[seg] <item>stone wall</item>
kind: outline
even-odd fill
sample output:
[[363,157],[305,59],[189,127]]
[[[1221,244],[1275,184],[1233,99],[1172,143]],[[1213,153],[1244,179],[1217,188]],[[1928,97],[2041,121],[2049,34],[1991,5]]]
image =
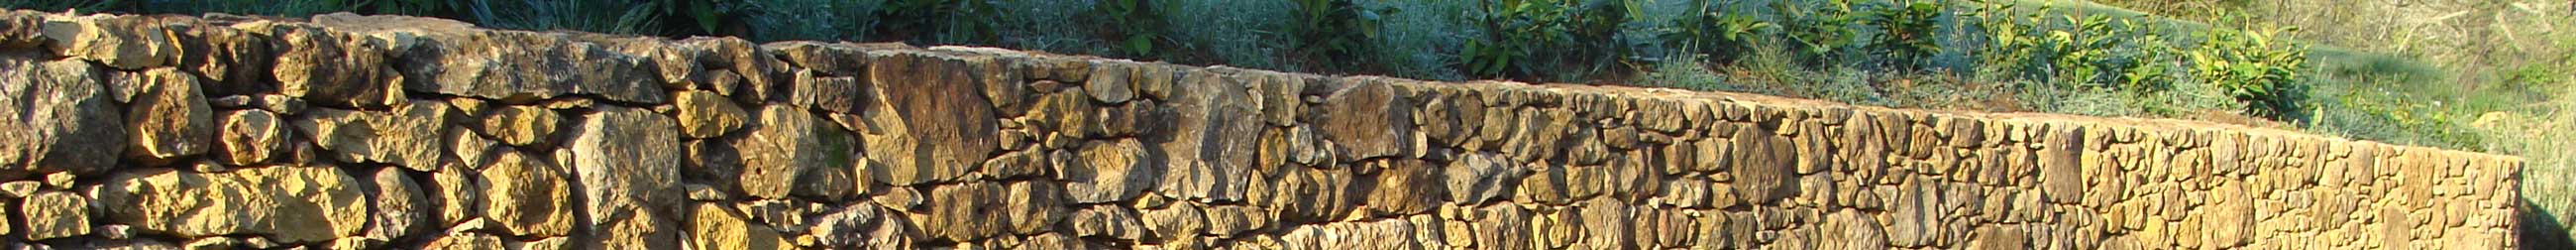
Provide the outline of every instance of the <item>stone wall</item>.
[[2339,139],[2270,129],[2182,121],[1886,109],[1750,95],[1617,87],[1486,82],[1446,83],[1375,77],[1332,77],[1220,67],[1193,67],[979,48],[802,42],[756,44],[734,38],[661,38],[490,30],[436,18],[330,15],[301,20],[232,16],[79,16],[18,11],[0,19],[0,166],[0,244],[16,249],[70,248],[589,249],[961,248],[1378,249],[1692,248],[1697,249],[2373,249],[2487,249],[2513,246],[2518,158]]

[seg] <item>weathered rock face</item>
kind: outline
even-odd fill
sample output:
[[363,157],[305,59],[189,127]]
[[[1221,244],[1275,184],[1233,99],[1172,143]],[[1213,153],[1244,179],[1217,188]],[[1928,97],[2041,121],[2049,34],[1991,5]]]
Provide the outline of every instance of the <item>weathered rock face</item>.
[[966,176],[997,149],[995,116],[990,104],[964,61],[953,56],[918,51],[869,54],[876,59],[869,67],[868,75],[872,86],[869,96],[882,97],[862,112],[860,126],[853,126],[859,132],[865,145],[866,160],[876,167],[869,173],[878,181],[894,185],[906,185],[955,180]]
[[110,222],[132,226],[143,231],[185,237],[200,237],[234,235],[258,235],[281,243],[317,243],[356,235],[368,225],[371,215],[367,198],[357,184],[358,180],[334,166],[274,166],[238,169],[222,173],[196,173],[159,169],[150,169],[122,172],[112,176],[102,184],[94,200],[103,207]]
[[1895,110],[1723,93],[1499,82],[1439,83],[1377,77],[1330,77],[1219,67],[1206,68],[982,48],[803,42],[756,44],[737,38],[662,38],[487,30],[443,19],[335,14],[300,20],[236,17],[69,15],[0,11],[0,145],[0,243],[75,249],[1080,249],[1125,248],[1210,249],[2236,249],[2509,248],[2519,202],[2519,159],[2183,121]]
[[20,57],[6,57],[0,72],[0,112],[0,130],[19,131],[13,136],[0,136],[0,179],[17,179],[31,174],[68,171],[83,172],[98,172],[114,167],[128,140],[116,139],[127,137],[122,112],[111,99],[110,92],[100,79],[102,70],[82,61],[37,61]]
[[616,249],[668,249],[677,247],[678,228],[682,223],[677,216],[682,197],[679,182],[680,155],[677,126],[671,118],[640,109],[617,107],[600,107],[577,127],[568,147],[571,171],[576,180],[574,189],[580,190],[581,212],[593,215],[619,215],[615,216],[588,216],[589,221],[580,222],[581,231],[588,232],[597,240],[595,248]]
[[482,217],[498,224],[499,228],[511,235],[535,237],[552,237],[568,235],[573,227],[574,221],[572,198],[572,182],[568,180],[561,168],[540,158],[513,151],[505,151],[490,165],[481,168],[480,179],[485,180],[480,187]]
[[132,101],[128,103],[129,111],[125,113],[130,138],[128,154],[137,155],[140,161],[151,162],[165,162],[177,158],[204,153],[214,145],[213,138],[215,127],[212,118],[213,113],[201,93],[196,77],[171,68],[155,68],[145,72]]

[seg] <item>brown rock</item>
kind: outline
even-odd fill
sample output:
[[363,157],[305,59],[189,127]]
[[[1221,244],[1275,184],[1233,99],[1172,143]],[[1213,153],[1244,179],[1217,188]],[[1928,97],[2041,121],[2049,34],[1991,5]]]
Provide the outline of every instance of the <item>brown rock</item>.
[[2082,137],[2085,132],[2083,128],[2060,124],[2053,124],[2046,131],[2046,137],[2040,138],[2044,146],[2038,150],[2039,160],[2039,176],[2040,190],[2051,202],[2065,204],[2080,202],[2083,195],[2085,186],[2080,161],[2085,145]]
[[1130,77],[1136,70],[1131,64],[1121,63],[1104,63],[1093,66],[1088,80],[1083,81],[1083,89],[1092,99],[1102,103],[1116,104],[1135,98],[1136,94],[1135,87],[1129,83]]
[[1006,212],[999,214],[1005,217],[1010,231],[1019,234],[1031,234],[1052,231],[1053,227],[1068,216],[1061,185],[1045,180],[1011,182],[1002,195],[996,198],[1005,199],[1003,206]]
[[1728,162],[1737,163],[1730,168],[1735,178],[1733,186],[1738,196],[1757,204],[1771,204],[1782,199],[1796,195],[1799,178],[1792,173],[1796,159],[1789,140],[1751,127],[1737,127],[1730,139],[1732,143]]
[[548,99],[564,95],[586,94],[609,100],[648,104],[663,103],[667,98],[658,74],[652,72],[647,58],[616,52],[598,44],[573,40],[572,34],[517,31],[482,30],[460,21],[406,16],[370,16],[337,13],[313,16],[313,23],[352,35],[387,37],[401,37],[386,51],[401,62],[396,69],[406,81],[400,81],[404,90],[476,97],[514,102]]
[[721,205],[714,203],[702,203],[694,208],[694,217],[689,220],[690,236],[689,242],[693,249],[716,250],[790,249],[800,249],[795,245],[785,240],[780,233],[767,227],[750,223],[742,216]]
[[480,131],[503,143],[521,147],[542,148],[552,144],[551,140],[562,125],[563,118],[553,110],[532,106],[507,106],[496,109],[482,120]]
[[797,67],[815,70],[827,75],[840,76],[851,76],[865,73],[868,64],[866,51],[857,46],[845,43],[828,43],[809,41],[787,41],[769,43],[759,45],[760,49],[773,55]]
[[729,100],[713,92],[697,91],[680,91],[673,94],[673,103],[676,108],[675,115],[685,137],[702,139],[721,136],[744,127],[749,119],[748,112]]
[[38,193],[25,199],[18,212],[25,217],[21,221],[27,240],[45,240],[88,235],[92,232],[89,209],[90,203],[89,199],[70,192],[51,191]]
[[57,16],[42,25],[42,36],[54,42],[52,46],[57,54],[95,61],[113,67],[130,70],[175,64],[179,49],[168,36],[170,32],[156,20],[146,18],[105,15],[84,16]]
[[1199,204],[1192,203],[1177,203],[1158,209],[1142,209],[1141,214],[1141,221],[1143,226],[1150,231],[1153,238],[1147,242],[1163,242],[1168,243],[1188,241],[1195,241],[1201,235],[1206,234],[1207,225],[1204,212]]
[[1155,181],[1161,179],[1162,173],[1139,142],[1133,139],[1123,139],[1112,142],[1093,142],[1079,149],[1078,161],[1057,165],[1056,178],[1065,181],[1066,193],[1073,203],[1098,203],[1130,200],[1156,185]]
[[238,169],[221,173],[198,173],[156,169],[122,172],[113,176],[102,185],[96,198],[115,223],[135,226],[139,229],[185,237],[255,234],[286,243],[313,243],[357,235],[365,228],[372,213],[356,180],[333,166],[276,166]]
[[1500,198],[1508,198],[1509,193],[1524,173],[1513,163],[1502,155],[1490,153],[1473,153],[1464,155],[1458,160],[1452,161],[1444,170],[1443,180],[1451,201],[1463,204],[1482,204],[1488,201]]
[[884,98],[861,113],[869,126],[859,131],[866,148],[866,160],[879,167],[870,171],[875,180],[896,185],[907,185],[959,179],[974,171],[997,147],[994,136],[997,130],[991,104],[981,92],[964,62],[955,58],[923,53],[896,53],[881,57],[870,65],[871,95]]
[[126,154],[146,162],[168,162],[177,158],[201,154],[213,147],[214,124],[212,118],[213,113],[201,93],[198,77],[167,67],[147,70],[137,94],[125,115],[130,141]]
[[1394,159],[1374,162],[1370,164],[1387,164],[1375,176],[1374,186],[1369,193],[1366,203],[1368,209],[1378,215],[1403,215],[1428,213],[1442,202],[1450,199],[1450,195],[1443,186],[1447,182],[1437,167],[1426,161],[1415,159]]
[[[759,116],[760,122],[753,127],[748,135],[735,141],[733,146],[742,153],[743,168],[738,181],[745,192],[751,196],[774,199],[787,197],[795,187],[809,184],[797,183],[800,174],[826,168],[844,168],[855,166],[853,159],[856,146],[848,132],[813,115],[805,109],[786,105],[771,105],[763,108]],[[843,184],[828,194],[835,197],[849,194],[848,189],[856,185]]]
[[627,214],[632,216],[591,216],[587,222],[576,223],[579,232],[588,232],[598,243],[590,246],[617,249],[676,249],[679,222],[676,209],[684,199],[678,185],[679,159],[678,130],[674,120],[646,110],[610,107],[603,107],[586,117],[574,131],[567,147],[571,168],[582,203],[588,214]]
[[924,232],[930,236],[962,242],[974,241],[1007,233],[1009,229],[1008,218],[1004,213],[1010,211],[1002,200],[1006,188],[987,182],[970,182],[938,186],[930,190],[927,215],[923,223]]
[[[1147,137],[1160,142],[1161,151],[1170,159],[1156,190],[1160,193],[1179,198],[1225,201],[1240,200],[1257,151],[1258,136],[1265,125],[1255,118],[1259,110],[1243,100],[1249,99],[1248,86],[1223,72],[1214,70],[1195,71],[1181,80],[1170,99],[1173,115],[1166,120],[1173,129],[1167,133],[1156,133]],[[1170,140],[1164,141],[1156,135],[1168,135]],[[1141,119],[1115,119],[1111,121],[1136,121]],[[1134,127],[1113,125],[1109,127]]]
[[99,138],[127,138],[123,116],[98,78],[98,70],[89,63],[71,60],[40,62],[14,57],[0,57],[0,85],[0,117],[12,117],[0,120],[0,131],[13,131],[15,136],[0,136],[0,179],[15,179],[29,174],[69,171],[84,173],[100,172],[114,167],[118,157],[127,147],[128,140]]
[[403,92],[391,87],[404,81],[404,76],[387,66],[393,65],[382,44],[334,32],[313,24],[254,21],[233,26],[251,33],[275,38],[274,44],[283,49],[276,56],[276,64],[271,73],[279,84],[276,89],[282,94],[303,99],[314,104],[337,107],[384,107],[404,99]]
[[1875,218],[1853,209],[1844,209],[1826,215],[1818,229],[1820,248],[1825,249],[1885,249],[1889,244],[1882,227]]
[[1345,160],[1353,160],[1387,156],[1406,155],[1415,150],[1409,142],[1413,134],[1410,102],[1396,93],[1390,82],[1396,80],[1377,78],[1349,78],[1344,80],[1351,84],[1326,96],[1319,122],[1326,136],[1334,142],[1345,147]]
[[288,146],[289,134],[285,123],[276,114],[268,111],[254,109],[229,111],[224,113],[218,122],[221,126],[216,146],[217,158],[224,163],[237,166],[249,166],[265,162],[278,155]]
[[440,170],[431,172],[431,182],[423,187],[427,189],[428,199],[431,205],[437,207],[432,213],[436,225],[455,225],[481,216],[481,194],[482,184],[475,182],[480,173],[475,170],[459,165],[449,165]]
[[791,94],[788,98],[789,103],[814,109],[842,113],[861,113],[865,108],[864,100],[871,97],[867,96],[868,84],[855,77],[845,76],[827,76],[813,70],[799,70],[793,73]]
[[1142,240],[1145,232],[1145,228],[1135,212],[1127,208],[1111,204],[1090,206],[1074,212],[1068,218],[1067,223],[1076,235],[1083,237],[1095,237],[1125,240]]
[[508,235],[532,237],[553,237],[569,235],[573,227],[575,218],[571,204],[573,188],[559,167],[540,158],[512,151],[504,151],[492,165],[482,167],[480,191],[482,216],[500,224]]
[[372,224],[363,236],[378,239],[392,239],[428,231],[434,219],[430,213],[436,212],[421,187],[409,177],[408,172],[398,167],[381,167],[366,175],[368,180],[362,187],[367,190],[373,211],[371,219]]

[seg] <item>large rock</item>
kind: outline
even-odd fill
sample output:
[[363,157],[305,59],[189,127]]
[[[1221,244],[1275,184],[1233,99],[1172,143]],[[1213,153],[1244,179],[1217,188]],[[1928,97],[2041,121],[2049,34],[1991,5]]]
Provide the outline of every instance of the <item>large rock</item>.
[[682,130],[682,134],[691,138],[711,138],[721,136],[744,127],[749,120],[748,112],[728,99],[713,92],[697,91],[682,91],[673,93],[674,114]]
[[1072,213],[1066,222],[1070,226],[1073,233],[1079,236],[1127,240],[1141,240],[1144,235],[1145,229],[1136,212],[1128,208],[1112,205],[1095,205]]
[[1107,142],[1093,142],[1081,147],[1076,160],[1065,164],[1056,164],[1057,179],[1065,181],[1066,194],[1070,201],[1077,203],[1099,203],[1123,201],[1135,198],[1151,187],[1163,174],[1142,144],[1132,138]]
[[1009,231],[1008,218],[1013,215],[1003,213],[1009,210],[1004,201],[1005,187],[988,182],[969,182],[938,186],[930,190],[927,217],[922,222],[924,231],[930,236],[962,242],[972,241],[1005,234]]
[[1738,127],[1729,139],[1732,144],[1726,161],[1737,164],[1729,168],[1736,180],[1734,192],[1737,196],[1757,204],[1770,204],[1796,194],[1800,178],[1794,173],[1795,153],[1791,140],[1750,126]]
[[826,76],[812,70],[800,70],[793,74],[789,103],[814,109],[842,113],[861,113],[865,108],[864,104],[867,97],[868,84],[859,78],[848,76]]
[[404,99],[403,91],[393,88],[405,79],[388,66],[393,65],[384,44],[329,31],[323,27],[304,23],[283,23],[263,21],[236,24],[235,27],[252,33],[275,38],[274,44],[283,49],[275,56],[276,64],[271,73],[278,84],[277,91],[288,96],[298,97],[317,105],[340,107],[383,107]]
[[479,175],[483,181],[479,187],[482,216],[496,222],[510,235],[530,237],[552,237],[568,235],[572,230],[575,217],[571,205],[573,188],[559,167],[540,158],[513,151],[503,151],[491,165],[482,167]]
[[[1216,201],[1241,200],[1258,148],[1259,136],[1266,125],[1260,120],[1258,107],[1252,106],[1249,85],[1234,76],[1230,70],[1202,70],[1191,72],[1176,85],[1177,90],[1170,98],[1172,115],[1166,120],[1171,128],[1168,133],[1157,133],[1146,137],[1160,141],[1161,149],[1170,160],[1159,184],[1159,192],[1168,196]],[[1109,119],[1113,121],[1135,119]],[[1169,135],[1168,139],[1156,138]]]
[[875,167],[870,171],[875,180],[896,185],[906,185],[961,179],[973,171],[998,148],[996,120],[990,105],[963,59],[918,52],[897,52],[879,55],[870,66],[871,96],[883,97],[861,113],[865,126],[859,131],[865,145],[866,159]]
[[466,166],[452,164],[437,171],[430,172],[430,181],[428,185],[424,185],[430,205],[436,207],[431,215],[437,225],[456,225],[465,221],[481,217],[481,184],[477,183],[479,172]]
[[[707,68],[728,70],[711,72],[717,78],[692,87],[697,89],[712,90],[717,93],[749,100],[759,100],[772,96],[784,98],[787,86],[779,86],[785,79],[780,79],[781,70],[791,68],[787,63],[779,60],[747,40],[734,37],[696,37],[677,41],[676,45],[682,47],[686,50],[703,52],[698,61]],[[727,74],[739,79],[728,81],[723,79]]]
[[1470,153],[1462,156],[1444,168],[1442,180],[1451,201],[1462,204],[1473,205],[1500,198],[1507,198],[1524,173],[1519,167],[1502,156],[1494,153]]
[[1441,203],[1450,199],[1443,184],[1447,184],[1439,167],[1420,159],[1392,159],[1369,164],[1386,164],[1376,173],[1374,186],[1370,191],[1366,202],[1368,209],[1378,215],[1392,216],[1429,213]]
[[100,79],[99,69],[86,62],[62,61],[40,62],[12,57],[0,59],[0,118],[0,131],[12,131],[13,136],[0,136],[0,180],[15,179],[34,173],[63,172],[94,173],[113,168],[120,154],[126,149],[127,137],[121,109],[117,109]]
[[218,121],[220,126],[215,147],[216,158],[224,163],[239,166],[247,166],[265,162],[277,155],[288,147],[290,135],[285,121],[281,120],[275,113],[263,110],[251,109],[225,112]]
[[[744,191],[751,196],[774,199],[787,197],[796,188],[814,183],[798,183],[800,174],[819,171],[825,168],[849,168],[854,166],[855,146],[850,134],[836,125],[815,116],[806,109],[787,105],[771,105],[761,109],[759,121],[747,136],[735,140],[733,147],[739,150],[743,166],[738,181]],[[836,185],[845,190],[856,185]],[[836,196],[848,192],[831,192]]]
[[414,100],[400,105],[389,111],[361,111],[319,108],[308,111],[306,115],[291,121],[300,132],[322,149],[331,151],[344,161],[389,163],[418,171],[428,171],[436,169],[444,157],[451,154],[447,149],[448,144],[443,136],[447,131],[447,121],[458,113],[442,100]]
[[341,13],[314,16],[312,20],[317,24],[354,35],[370,36],[395,43],[390,50],[400,61],[398,70],[405,81],[401,81],[404,90],[504,100],[510,102],[532,101],[577,94],[594,95],[607,100],[658,105],[667,99],[658,74],[653,73],[646,58],[611,51],[609,47],[573,39],[566,33],[485,30],[452,20],[399,16],[365,16]]
[[103,183],[96,197],[112,222],[131,226],[144,231],[189,238],[234,235],[255,234],[283,243],[316,243],[344,237],[355,236],[365,228],[372,215],[357,180],[336,167],[279,165],[269,167],[247,168],[218,173],[185,172],[166,169],[145,169],[117,173]]
[[162,67],[146,71],[136,96],[128,105],[129,111],[125,113],[130,143],[126,153],[146,162],[168,162],[178,158],[201,154],[213,147],[214,123],[212,119],[213,112],[202,95],[196,76],[170,68]]
[[2040,190],[2051,203],[2069,204],[2080,202],[2084,195],[2086,184],[2084,180],[2081,160],[2085,145],[2083,127],[2057,124],[2044,130],[2044,136],[2037,141],[2043,145],[2037,150]]
[[481,120],[479,131],[500,142],[522,147],[541,148],[551,144],[551,140],[562,125],[563,118],[553,110],[532,106],[507,106],[494,109]]
[[678,248],[677,229],[680,224],[675,210],[683,199],[679,184],[680,157],[678,128],[673,120],[647,110],[602,106],[578,125],[567,145],[572,160],[567,163],[577,180],[575,188],[580,194],[582,214],[623,216],[589,216],[588,221],[576,223],[582,232],[588,232],[596,243],[584,246],[593,249],[669,249]]
[[1006,223],[1012,232],[1020,234],[1032,234],[1052,231],[1054,226],[1067,217],[1068,210],[1065,206],[1062,186],[1050,181],[1040,180],[1010,182],[1000,198],[1005,199],[1004,204],[1005,212],[1001,214],[1007,216]]
[[17,211],[24,216],[21,222],[27,239],[32,240],[44,240],[87,235],[92,232],[89,209],[90,203],[89,199],[70,192],[53,191],[38,193],[26,199],[19,207],[25,210]]
[[373,222],[365,236],[378,239],[394,239],[428,231],[431,227],[431,213],[435,212],[424,190],[409,176],[409,172],[398,167],[381,167],[369,174],[365,187],[372,202]]
[[1326,95],[1322,109],[1322,115],[1318,122],[1329,139],[1345,148],[1343,160],[1353,160],[1409,154],[1413,149],[1412,105],[1391,86],[1393,79],[1373,78],[1344,79],[1350,85]]
[[216,84],[207,87],[210,96],[255,94],[274,91],[271,85],[260,83],[271,77],[269,69],[275,59],[267,38],[253,35],[240,29],[201,20],[170,23],[167,27],[174,33],[180,54],[176,66],[201,75]]
[[95,61],[113,67],[132,70],[150,67],[171,65],[180,52],[169,36],[170,32],[157,20],[139,17],[127,17],[107,15],[58,17],[43,23],[41,36],[55,42],[52,47],[58,54]]
[[773,249],[800,249],[795,245],[789,242],[779,232],[768,227],[751,223],[742,215],[732,211],[729,207],[713,203],[702,203],[694,208],[695,212],[689,222],[690,239],[688,241],[692,249],[709,250],[750,250]]

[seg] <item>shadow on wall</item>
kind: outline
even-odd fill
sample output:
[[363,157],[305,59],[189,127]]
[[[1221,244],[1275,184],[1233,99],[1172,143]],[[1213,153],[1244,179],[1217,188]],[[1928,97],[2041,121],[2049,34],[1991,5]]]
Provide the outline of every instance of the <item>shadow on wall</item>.
[[2531,199],[2523,198],[2521,212],[2517,216],[2520,221],[2518,236],[2518,246],[2523,249],[2576,249],[2576,239],[2571,239],[2569,229],[2548,211],[2534,204]]

